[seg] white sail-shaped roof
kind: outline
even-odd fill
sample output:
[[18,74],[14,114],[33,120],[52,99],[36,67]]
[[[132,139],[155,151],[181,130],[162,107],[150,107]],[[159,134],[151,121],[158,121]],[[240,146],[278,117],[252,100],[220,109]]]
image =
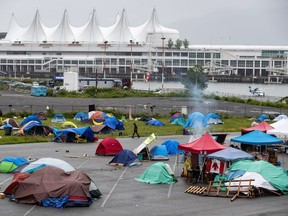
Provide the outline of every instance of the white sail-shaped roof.
[[112,30],[109,35],[105,36],[106,40],[113,42],[128,43],[129,41],[134,39],[134,38],[131,32],[127,21],[125,9],[122,12],[121,16],[117,23],[114,25]]
[[58,25],[54,27],[49,29],[49,28],[46,29],[47,33],[47,41],[64,42],[68,42],[75,41],[75,38],[69,22],[67,11],[65,9],[63,17],[61,21]]
[[43,27],[38,10],[37,10],[33,20],[31,24],[24,33],[19,40],[24,41],[34,42],[45,41],[47,40],[46,34]]
[[5,40],[11,41],[12,42],[16,41],[20,41],[21,37],[23,34],[27,29],[27,28],[22,27],[18,24],[14,15],[15,14],[12,14],[8,30],[7,34],[5,38]]
[[131,28],[131,30],[134,35],[136,41],[149,43],[150,42],[158,43],[161,41],[161,37],[169,38],[170,39],[175,40],[179,38],[179,33],[177,30],[168,28],[165,27],[160,24],[157,14],[156,9],[154,8],[151,16],[143,25],[136,27]]
[[78,41],[83,42],[81,41],[87,42],[91,42],[104,41],[104,37],[102,32],[99,26],[98,21],[95,10],[93,10],[92,14],[90,17],[90,18],[86,24],[82,27],[73,29],[75,37],[75,40]]

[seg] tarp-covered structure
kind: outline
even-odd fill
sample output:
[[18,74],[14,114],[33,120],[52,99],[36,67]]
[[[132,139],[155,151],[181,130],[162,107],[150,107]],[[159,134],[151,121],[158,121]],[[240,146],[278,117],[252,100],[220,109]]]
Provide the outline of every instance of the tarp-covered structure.
[[53,141],[59,141],[58,137],[63,142],[76,142],[80,140],[85,140],[88,142],[94,142],[94,131],[88,126],[84,127],[78,128],[69,128],[58,130],[60,129],[54,130],[54,136]]
[[227,148],[226,146],[222,145],[214,140],[211,135],[207,132],[203,135],[203,136],[196,140],[186,144],[179,144],[178,147],[180,149],[189,152],[197,154],[208,154],[213,153],[220,150]]
[[252,131],[258,130],[259,131],[265,132],[266,134],[266,131],[273,129],[273,127],[269,125],[266,121],[263,121],[257,125],[250,127],[241,129],[241,133],[243,134],[248,133]]
[[32,120],[32,121],[27,122],[26,124],[22,126],[16,134],[19,135],[47,135],[51,132],[49,128],[41,123],[40,123],[37,121]]
[[163,125],[165,124],[160,121],[156,119],[153,119],[148,121],[147,120],[146,125],[161,126],[165,126]]
[[169,164],[161,162],[156,162],[145,170],[138,178],[135,178],[135,180],[146,183],[151,184],[172,184],[177,182],[177,180],[174,174],[169,165]]
[[40,123],[41,125],[42,123],[42,122],[38,116],[34,115],[31,115],[27,117],[19,124],[22,126],[23,126],[27,123],[31,121],[36,121]]
[[52,166],[48,166],[38,170],[31,174],[24,173],[24,174],[21,173],[17,175],[26,175],[22,178],[17,178],[13,179],[11,183],[4,192],[6,195],[11,195],[13,199],[20,203],[27,204],[35,204],[44,206],[49,207],[55,207],[60,208],[74,206],[89,206],[93,203],[93,198],[97,198],[101,196],[101,192],[97,188],[92,180],[83,171],[79,170],[75,170],[68,173],[65,172],[61,169]]

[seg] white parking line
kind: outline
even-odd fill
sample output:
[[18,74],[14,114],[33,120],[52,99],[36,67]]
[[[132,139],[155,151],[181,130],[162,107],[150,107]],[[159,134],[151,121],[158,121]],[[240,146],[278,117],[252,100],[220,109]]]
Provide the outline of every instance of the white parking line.
[[[177,154],[175,157],[175,161],[173,167],[173,169],[172,170],[176,178],[176,167],[178,159]],[[171,193],[173,184],[170,184],[170,185],[167,197],[169,200]]]
[[37,206],[35,205],[31,207],[23,216],[26,216],[33,211],[33,209]]
[[8,181],[12,179],[12,177],[9,178],[1,182],[0,181],[0,185],[1,185]]
[[110,197],[114,190],[118,184],[120,180],[123,176],[127,169],[127,166],[119,177],[118,179],[111,190],[101,206],[102,207],[104,207],[106,203]]

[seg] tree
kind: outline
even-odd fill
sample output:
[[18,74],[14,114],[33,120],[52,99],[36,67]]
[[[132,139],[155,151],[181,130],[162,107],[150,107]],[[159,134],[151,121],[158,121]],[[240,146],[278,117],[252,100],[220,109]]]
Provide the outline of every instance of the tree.
[[178,39],[177,38],[175,45],[176,49],[180,49],[182,45],[182,40]]
[[172,49],[172,48],[174,44],[172,39],[170,38],[168,41],[168,48],[171,49]]
[[203,67],[196,65],[194,68],[190,68],[187,72],[187,73],[186,77],[182,80],[182,84],[190,91],[193,93],[195,93],[195,91],[203,91],[206,87],[207,89],[207,82],[208,80],[203,68]]
[[189,46],[189,42],[186,38],[183,42],[183,45],[186,50]]

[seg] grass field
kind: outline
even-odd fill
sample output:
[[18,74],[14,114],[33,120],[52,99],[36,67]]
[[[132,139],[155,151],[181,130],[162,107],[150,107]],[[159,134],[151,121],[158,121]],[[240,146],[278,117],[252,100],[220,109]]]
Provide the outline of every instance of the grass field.
[[[170,118],[159,118],[159,120],[166,125],[162,126],[156,126],[146,125],[144,121],[136,121],[138,128],[138,132],[141,137],[146,137],[153,133],[157,136],[177,135],[181,135],[183,132],[183,127],[178,125],[173,125],[169,123]],[[241,128],[250,127],[252,120],[245,118],[238,118],[234,117],[232,118],[222,119],[225,124],[210,125],[206,130],[210,132],[240,132]],[[14,130],[11,136],[4,135],[4,130],[0,130],[0,145],[7,144],[28,143],[47,142],[52,140],[53,134],[46,136],[30,136],[28,135],[22,136],[14,135],[18,132]],[[122,133],[121,137],[131,137],[133,133],[133,124],[135,121],[131,120],[123,123],[125,129]],[[46,120],[42,121],[43,125],[48,126],[55,126],[61,130],[62,123],[55,123],[51,122],[51,117]],[[94,134],[100,139],[107,137],[119,137],[119,131],[115,131],[111,134]],[[89,124],[84,124],[72,119],[66,119],[67,121],[71,121],[79,127],[89,126]],[[18,124],[24,119],[17,119]],[[91,123],[90,126],[94,126]]]

